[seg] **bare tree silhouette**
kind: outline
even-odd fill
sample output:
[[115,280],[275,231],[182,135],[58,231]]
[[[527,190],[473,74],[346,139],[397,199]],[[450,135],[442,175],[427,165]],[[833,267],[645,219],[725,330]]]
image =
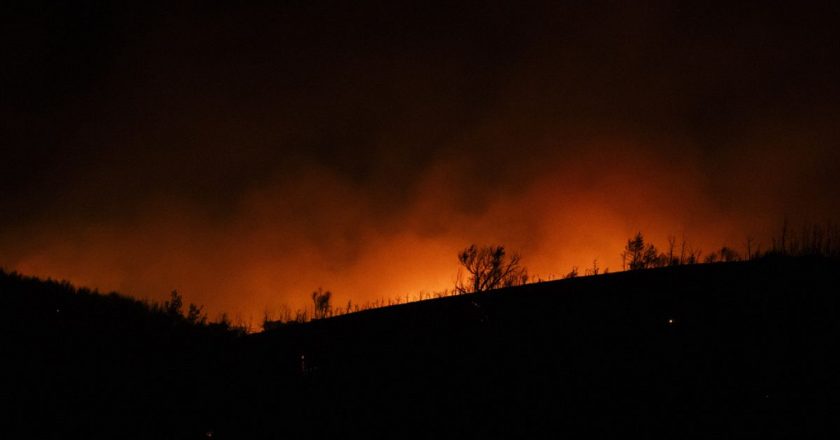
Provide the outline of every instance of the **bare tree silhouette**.
[[321,319],[330,316],[331,308],[330,300],[332,295],[331,291],[323,291],[320,286],[317,291],[313,291],[311,295],[314,305],[313,319]]
[[674,266],[682,264],[681,257],[679,258],[675,255],[676,237],[672,235],[668,236],[668,245],[667,260],[666,264],[669,266]]
[[601,270],[599,266],[598,267],[597,259],[594,259],[592,265],[591,269],[586,269],[585,272],[586,275],[590,275],[592,276],[601,274]]
[[508,256],[503,246],[486,246],[478,247],[473,244],[458,254],[459,261],[468,274],[468,278],[465,283],[459,270],[458,280],[454,289],[459,293],[480,292],[503,287],[525,284],[528,278],[527,271],[520,263],[520,256],[515,253]]

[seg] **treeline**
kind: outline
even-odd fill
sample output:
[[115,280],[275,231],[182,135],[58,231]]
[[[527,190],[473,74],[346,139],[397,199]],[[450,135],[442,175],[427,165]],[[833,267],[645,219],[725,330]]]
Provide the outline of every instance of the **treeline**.
[[[822,224],[804,224],[795,232],[786,221],[771,239],[769,247],[764,247],[750,236],[746,238],[739,249],[726,245],[707,253],[688,243],[684,237],[678,241],[675,236],[669,236],[666,246],[661,248],[649,241],[641,231],[629,238],[620,253],[623,270],[641,270],[686,265],[734,262],[776,257],[840,257],[840,227],[829,222]],[[288,324],[297,324],[382,307],[449,296],[480,292],[544,281],[541,277],[530,276],[518,253],[510,253],[501,245],[478,246],[473,244],[458,253],[459,270],[454,288],[435,293],[376,300],[362,304],[355,304],[350,301],[344,306],[335,306],[332,302],[332,292],[319,289],[311,294],[312,306],[293,311],[286,305],[277,316],[266,311],[263,321],[263,330],[278,328]],[[584,277],[610,273],[608,267],[601,268],[596,258],[583,272]],[[580,271],[576,265],[561,278],[568,279],[580,276]]]
[[104,328],[110,326],[123,328],[133,325],[141,325],[148,330],[179,328],[190,328],[224,332],[243,333],[247,331],[247,327],[242,323],[233,323],[227,315],[222,313],[214,320],[209,320],[203,306],[190,303],[186,305],[181,294],[174,289],[167,300],[160,302],[134,299],[115,292],[101,293],[97,290],[84,287],[77,287],[65,280],[42,279],[13,272],[7,272],[0,268],[0,302],[5,312],[15,314],[14,322],[23,319],[35,322],[63,322],[71,319],[81,324],[88,323],[96,323]]
[[668,245],[665,251],[661,251],[653,244],[645,241],[643,234],[639,232],[629,240],[621,254],[623,269],[636,270],[689,264],[746,261],[760,258],[790,256],[795,257],[840,257],[840,227],[829,222],[825,224],[803,224],[797,232],[792,231],[786,220],[776,235],[772,237],[770,247],[763,249],[761,244],[749,237],[744,241],[742,252],[725,245],[707,254],[698,249],[688,246],[684,238],[678,245],[673,235],[668,238]]
[[113,292],[104,294],[63,281],[45,280],[0,270],[0,345],[6,365],[0,384],[11,409],[6,413],[13,426],[3,426],[9,438],[186,438],[214,417],[215,408],[226,404],[215,401],[217,394],[230,394],[224,379],[228,371],[233,371],[235,358],[225,354],[235,349],[245,330],[224,319],[210,321],[200,306],[185,304],[179,292],[172,292],[166,302],[139,301]]
[[840,226],[829,222],[822,224],[806,224],[800,227],[798,232],[792,230],[786,220],[777,236],[771,240],[772,247],[763,255],[800,256],[812,256],[835,257],[840,256]]
[[[95,322],[109,321],[112,325],[123,326],[128,322],[155,328],[182,327],[243,334],[254,330],[243,321],[233,322],[225,312],[210,321],[202,305],[185,304],[182,296],[174,289],[167,300],[158,302],[133,299],[113,292],[105,294],[83,287],[75,287],[66,281],[42,280],[0,270],[0,302],[7,313],[22,313],[37,322],[46,312],[54,320],[65,317],[71,312],[75,320]],[[386,298],[360,303],[335,304],[333,292],[319,288],[310,294],[311,306],[293,310],[285,305],[276,313],[265,312],[261,326],[265,330],[389,306],[462,294],[474,293],[544,281],[541,277],[530,276],[518,253],[510,253],[501,245],[480,246],[472,245],[458,253],[459,271],[453,289]],[[666,246],[660,248],[639,232],[629,239],[620,253],[623,270],[639,270],[692,264],[745,261],[763,258],[790,256],[840,257],[840,226],[831,223],[803,225],[796,230],[785,221],[766,247],[749,237],[737,248],[726,245],[707,253],[691,245],[683,238],[678,241],[675,236],[669,236]],[[582,274],[586,276],[609,274],[609,268],[600,268],[597,259]],[[576,278],[581,274],[575,265],[563,278]]]

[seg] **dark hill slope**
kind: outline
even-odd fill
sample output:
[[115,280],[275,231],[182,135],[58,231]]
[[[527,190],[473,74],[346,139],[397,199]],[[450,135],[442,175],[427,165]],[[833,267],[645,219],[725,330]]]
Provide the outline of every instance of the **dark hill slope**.
[[[220,434],[226,429],[278,434],[291,430],[302,434],[387,433],[398,436],[420,437],[501,435],[508,437],[536,434],[586,433],[594,435],[663,434],[710,436],[716,433],[782,435],[837,428],[836,415],[840,414],[838,346],[838,262],[824,259],[768,259],[756,262],[691,266],[565,280],[374,310],[252,336],[241,347],[250,378],[263,397],[240,409],[249,416],[220,422]],[[241,402],[255,389],[245,387]]]
[[236,336],[223,329],[189,323],[183,317],[164,312],[139,301],[113,293],[105,295],[66,283],[21,276],[0,271],[0,358],[4,364],[0,387],[3,411],[0,438],[185,438],[207,424],[206,420],[211,411],[209,394],[216,393],[225,371],[227,347],[236,342]]
[[594,436],[750,437],[788,437],[837,429],[840,407],[838,297],[840,265],[835,259],[781,259],[680,267],[558,281],[367,311],[243,337],[206,326],[193,326],[120,295],[100,295],[64,284],[0,273],[0,340],[4,367],[1,397],[5,406],[2,438],[155,438],[281,438],[363,436],[370,438],[557,437],[568,433]]

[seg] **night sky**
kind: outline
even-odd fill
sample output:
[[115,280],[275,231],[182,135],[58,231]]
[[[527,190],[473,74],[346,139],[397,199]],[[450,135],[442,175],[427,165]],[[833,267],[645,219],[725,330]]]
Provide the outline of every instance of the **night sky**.
[[640,230],[661,247],[669,234],[682,238],[706,252],[725,244],[741,250],[748,235],[765,246],[782,222],[840,220],[840,3],[734,4],[646,2],[469,3],[440,2],[182,2],[178,8],[146,2],[30,2],[2,6],[2,68],[0,72],[0,267],[161,301],[174,288],[190,301],[246,319],[260,319],[264,309],[303,306],[318,286],[334,291],[338,304],[452,288],[458,267],[456,253],[471,243],[498,243],[520,252],[531,273],[547,278],[592,264],[620,269],[620,252],[628,237]]

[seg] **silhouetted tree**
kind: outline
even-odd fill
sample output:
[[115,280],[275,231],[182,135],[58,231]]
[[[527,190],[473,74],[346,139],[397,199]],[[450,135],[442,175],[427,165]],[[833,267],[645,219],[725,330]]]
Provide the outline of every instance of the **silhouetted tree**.
[[182,316],[183,304],[183,300],[181,296],[177,291],[178,290],[173,290],[170,294],[170,300],[164,302],[163,306],[163,310],[166,314],[174,317],[178,317]]
[[703,261],[706,263],[725,262],[732,262],[741,260],[740,254],[736,251],[724,245],[720,250],[711,253],[705,257]]
[[749,236],[746,239],[745,243],[746,253],[746,260],[751,260],[753,259],[755,255],[753,252],[753,238]]
[[695,264],[699,262],[702,254],[701,250],[699,249],[690,248],[688,251],[685,261],[686,264]]
[[797,235],[785,219],[778,237],[773,237],[770,251],[763,255],[817,256],[830,256],[835,257],[840,255],[840,228],[835,224],[829,221],[824,224],[804,224],[800,226],[800,233]]
[[668,249],[667,256],[666,265],[671,266],[676,266],[682,264],[682,256],[677,257],[675,253],[676,241],[676,236],[668,236]]
[[332,294],[330,291],[324,291],[319,287],[317,291],[313,291],[311,295],[314,305],[313,319],[319,319],[328,317],[330,314],[331,306],[330,301]]
[[628,262],[630,270],[635,270],[643,268],[644,239],[640,231],[636,236],[628,241],[622,256]]
[[641,232],[638,232],[633,238],[629,239],[624,249],[621,254],[623,268],[633,270],[661,267],[669,265],[676,265],[678,261],[674,256],[673,243],[670,244],[669,254],[659,253],[656,247],[651,243],[646,243]]
[[645,243],[642,233],[638,232],[633,238],[629,239],[622,256],[627,267],[631,270],[636,270],[655,267],[659,267],[663,266],[668,257],[663,254],[661,256],[654,245],[649,243]]
[[462,280],[460,271],[455,288],[460,293],[478,292],[524,284],[528,280],[527,269],[520,264],[520,256],[514,253],[508,256],[503,246],[481,246],[472,245],[458,254],[458,260],[469,275],[466,283]]
[[207,316],[205,312],[203,312],[203,306],[199,306],[190,302],[188,309],[186,317],[187,321],[192,324],[202,325],[206,324]]
[[222,312],[217,318],[216,322],[212,323],[211,326],[225,330],[230,330],[233,326],[232,322],[230,318],[226,312]]
[[726,246],[723,246],[719,252],[720,260],[724,262],[730,262],[739,261],[741,258],[737,251]]
[[591,269],[588,269],[585,271],[586,275],[597,275],[602,272],[601,271],[597,263],[597,259],[594,259],[592,265]]

